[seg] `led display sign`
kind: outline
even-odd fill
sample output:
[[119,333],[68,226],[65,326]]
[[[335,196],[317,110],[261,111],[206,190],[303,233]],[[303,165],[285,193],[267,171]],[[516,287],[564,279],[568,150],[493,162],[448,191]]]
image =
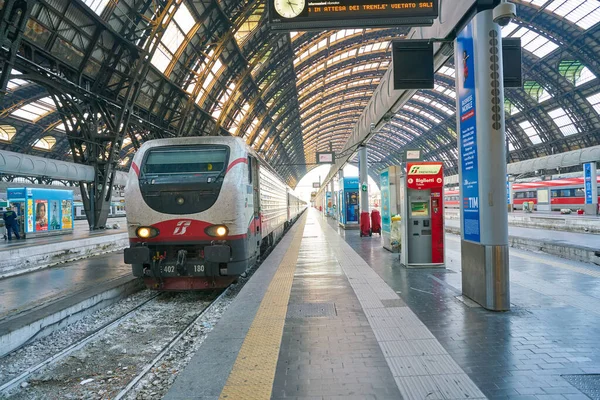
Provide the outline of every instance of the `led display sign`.
[[390,0],[340,0],[336,1],[326,0],[269,0],[269,21],[272,29],[289,31],[298,30],[325,29],[354,28],[359,27],[395,27],[400,25],[411,26],[427,26],[432,24],[434,19],[438,17],[438,0],[430,1]]

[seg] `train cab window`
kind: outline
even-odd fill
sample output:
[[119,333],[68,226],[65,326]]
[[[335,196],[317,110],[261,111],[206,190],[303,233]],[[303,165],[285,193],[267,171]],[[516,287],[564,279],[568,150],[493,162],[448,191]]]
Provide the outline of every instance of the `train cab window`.
[[210,146],[198,147],[197,146],[184,148],[158,148],[150,150],[144,162],[142,170],[145,175],[170,175],[193,174],[210,174],[219,173],[225,168],[228,156],[227,148]]

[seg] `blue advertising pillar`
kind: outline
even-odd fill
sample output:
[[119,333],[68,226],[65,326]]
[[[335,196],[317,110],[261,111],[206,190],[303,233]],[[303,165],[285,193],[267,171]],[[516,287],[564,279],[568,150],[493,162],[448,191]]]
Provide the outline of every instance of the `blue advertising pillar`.
[[462,235],[461,246],[462,274],[462,293],[489,310],[505,311],[510,309],[508,234],[508,213],[507,206],[504,95],[501,46],[502,40],[500,28],[493,20],[493,10],[486,10],[478,13],[458,35],[455,44],[458,137]]
[[596,162],[592,162],[583,164],[584,174],[584,183],[585,201],[584,210],[585,214],[596,215],[598,214],[598,194],[597,171],[597,166]]

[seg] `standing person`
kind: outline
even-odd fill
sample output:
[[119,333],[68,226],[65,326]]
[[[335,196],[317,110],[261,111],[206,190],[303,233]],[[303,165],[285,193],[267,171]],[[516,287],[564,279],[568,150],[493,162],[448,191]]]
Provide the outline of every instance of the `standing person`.
[[19,234],[19,227],[17,221],[17,213],[9,208],[3,214],[3,218],[5,223],[8,239],[10,241],[12,240],[11,236],[11,232],[14,232],[16,239],[20,240],[21,238]]

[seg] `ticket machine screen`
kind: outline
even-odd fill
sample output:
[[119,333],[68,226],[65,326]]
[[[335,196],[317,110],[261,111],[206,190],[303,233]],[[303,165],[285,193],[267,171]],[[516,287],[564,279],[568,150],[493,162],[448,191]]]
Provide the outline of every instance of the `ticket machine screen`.
[[412,202],[411,203],[411,217],[428,217],[429,215],[429,202],[427,201],[414,201]]

